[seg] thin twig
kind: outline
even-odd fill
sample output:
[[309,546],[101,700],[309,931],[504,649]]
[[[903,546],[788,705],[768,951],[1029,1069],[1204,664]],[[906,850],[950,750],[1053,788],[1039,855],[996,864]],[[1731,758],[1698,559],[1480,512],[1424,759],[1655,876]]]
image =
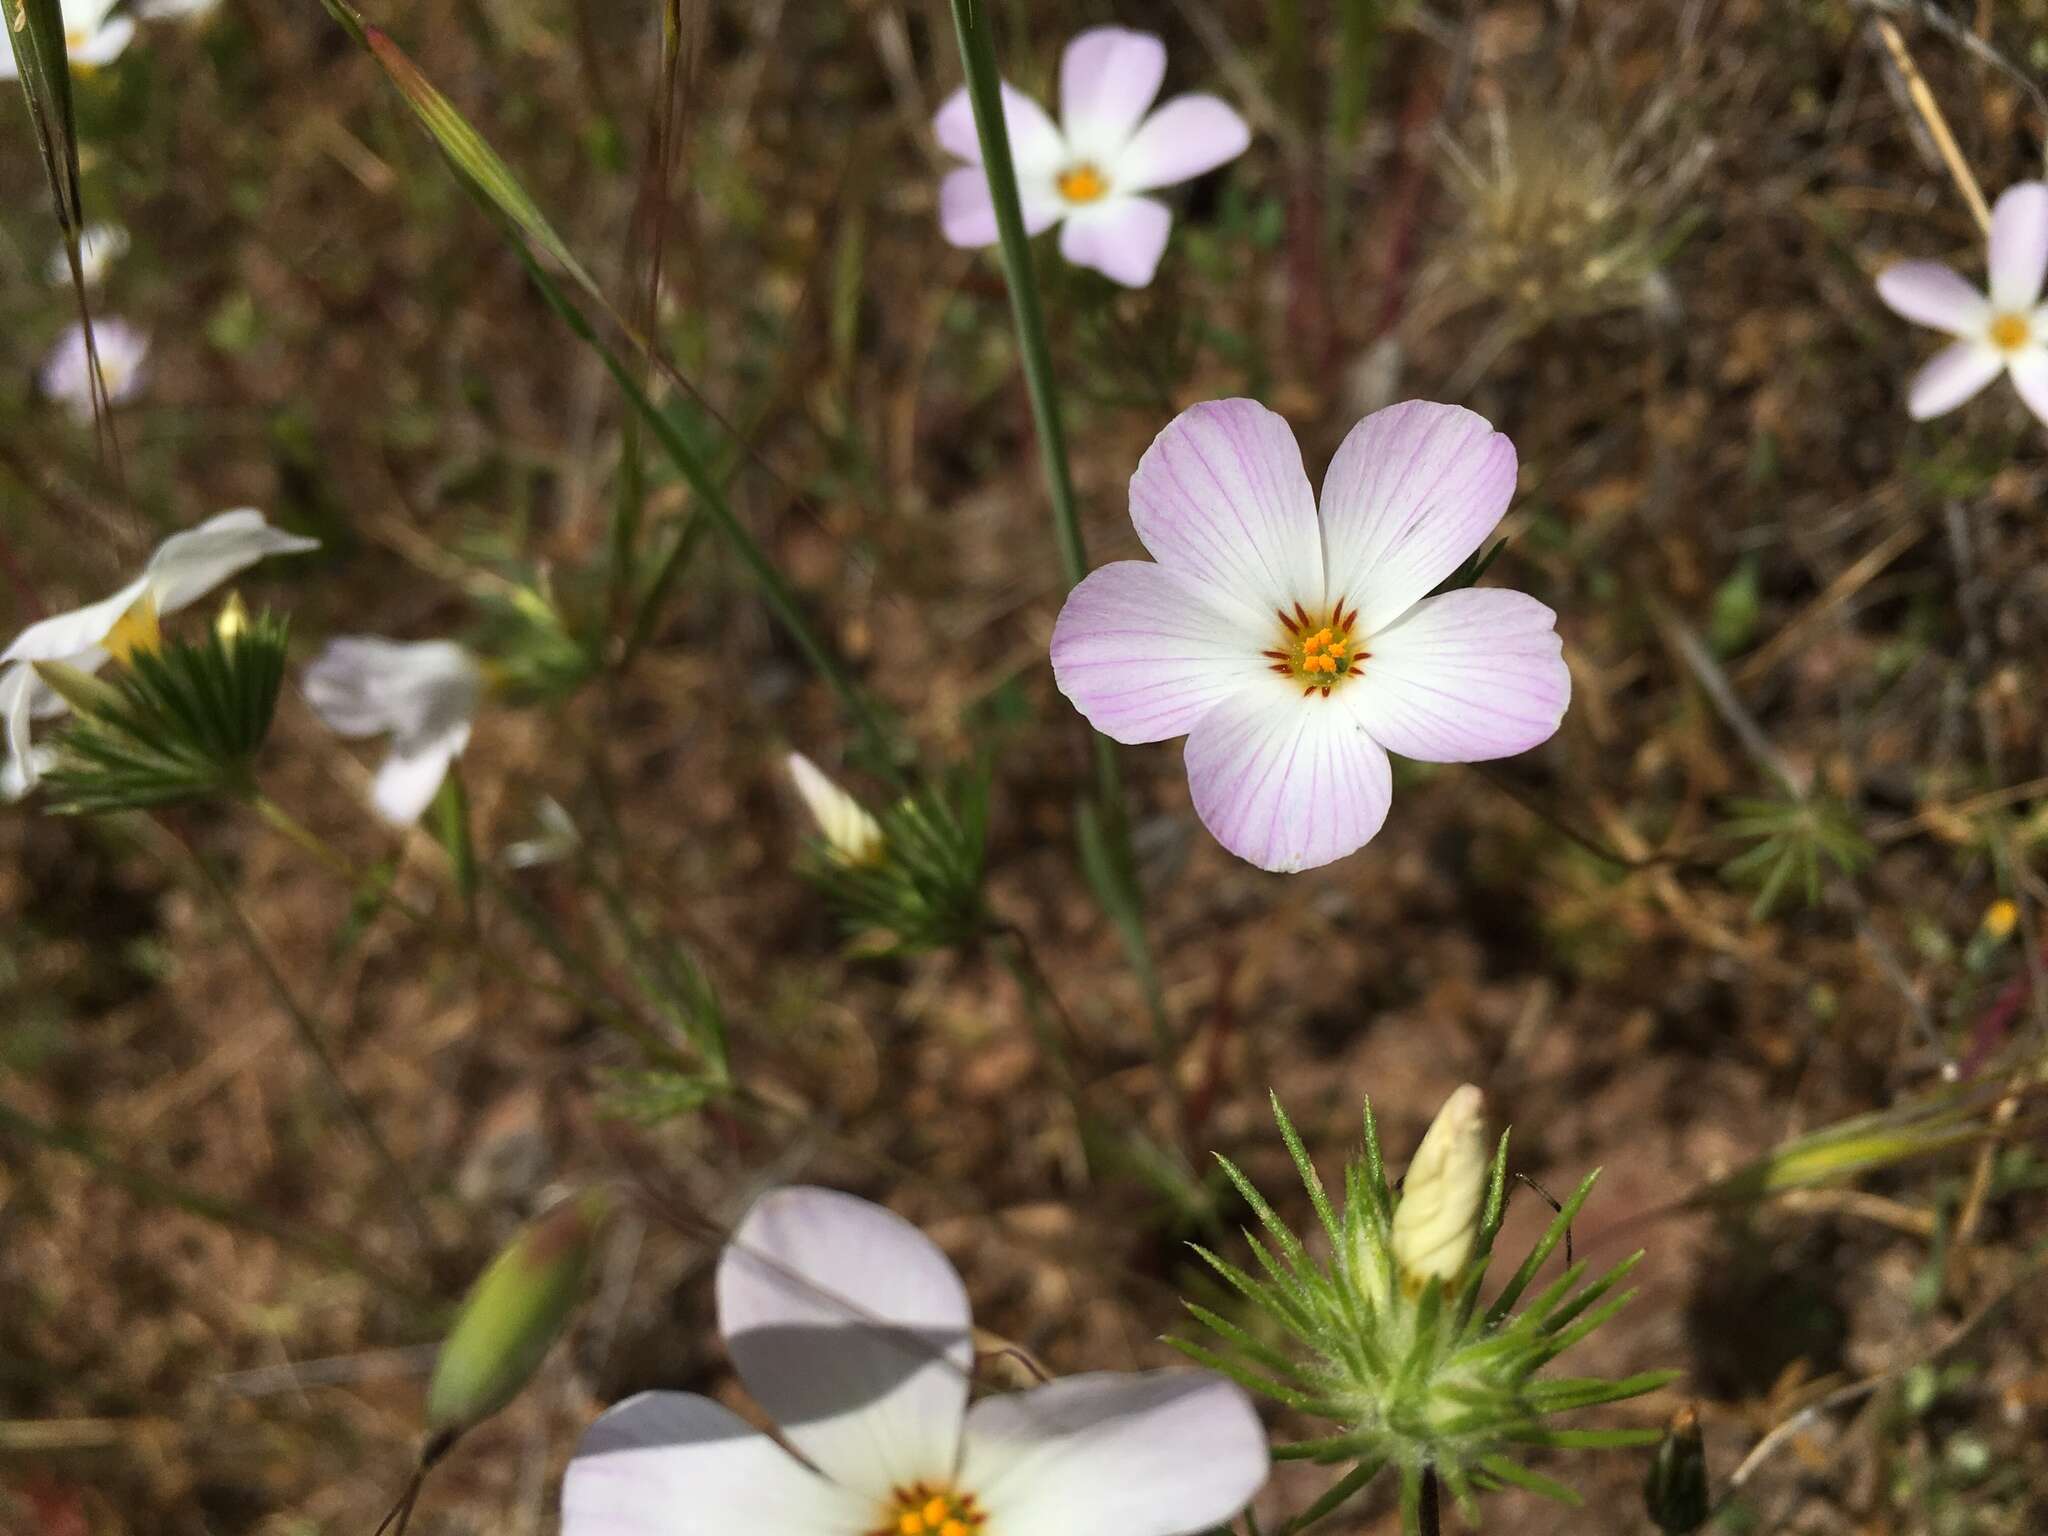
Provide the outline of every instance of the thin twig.
[[1878,16],[1872,20],[1904,83],[1908,97],[1937,148],[1950,175],[1982,231],[1988,236],[1991,225],[1990,209],[1928,85],[1915,64],[1898,29],[1888,17]]

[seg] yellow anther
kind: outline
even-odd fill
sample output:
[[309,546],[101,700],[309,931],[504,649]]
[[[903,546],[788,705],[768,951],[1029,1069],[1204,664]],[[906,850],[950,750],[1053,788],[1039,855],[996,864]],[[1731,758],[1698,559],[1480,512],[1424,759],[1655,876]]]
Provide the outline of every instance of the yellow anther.
[[927,1526],[940,1526],[946,1519],[950,1512],[950,1507],[947,1500],[936,1496],[927,1501],[920,1512],[923,1520]]
[[1070,203],[1090,203],[1101,199],[1107,191],[1107,181],[1093,165],[1081,164],[1062,173],[1057,180],[1058,191]]
[[913,1511],[904,1513],[898,1520],[896,1530],[903,1536],[923,1536],[925,1529],[925,1523],[919,1513]]
[[2031,326],[2026,316],[2014,313],[2005,313],[1995,317],[1990,327],[1990,338],[1998,348],[2008,351],[2015,350],[2025,345],[2031,338]]
[[2003,940],[2011,934],[2017,924],[2019,912],[2016,904],[2008,899],[1999,899],[1990,904],[1982,917],[1982,927],[1985,933],[1994,940]]

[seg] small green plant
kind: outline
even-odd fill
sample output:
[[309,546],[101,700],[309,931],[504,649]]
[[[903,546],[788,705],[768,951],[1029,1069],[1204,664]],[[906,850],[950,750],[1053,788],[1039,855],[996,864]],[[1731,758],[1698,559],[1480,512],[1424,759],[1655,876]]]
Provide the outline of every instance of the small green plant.
[[[1619,1312],[1634,1294],[1616,1289],[1642,1255],[1632,1254],[1590,1281],[1583,1260],[1531,1295],[1535,1277],[1566,1237],[1598,1174],[1587,1175],[1490,1305],[1479,1297],[1506,1206],[1508,1135],[1487,1154],[1478,1090],[1466,1087],[1445,1104],[1398,1189],[1388,1182],[1371,1106],[1364,1107],[1364,1149],[1344,1170],[1342,1207],[1332,1204],[1297,1132],[1275,1098],[1274,1115],[1331,1248],[1328,1258],[1315,1256],[1232,1162],[1217,1158],[1271,1241],[1246,1233],[1261,1274],[1253,1274],[1200,1247],[1195,1250],[1260,1316],[1261,1334],[1191,1302],[1189,1311],[1224,1341],[1221,1348],[1174,1340],[1188,1356],[1289,1407],[1335,1425],[1333,1434],[1276,1447],[1276,1456],[1351,1468],[1285,1531],[1297,1531],[1336,1509],[1390,1468],[1398,1478],[1404,1530],[1419,1533],[1440,1484],[1473,1520],[1476,1494],[1513,1485],[1573,1504],[1577,1495],[1518,1459],[1528,1448],[1600,1448],[1656,1443],[1658,1429],[1561,1429],[1550,1422],[1554,1415],[1638,1396],[1667,1384],[1677,1373],[1661,1370],[1620,1379],[1544,1377],[1544,1368]],[[1270,1343],[1274,1328],[1292,1347]]]
[[1843,806],[1818,797],[1776,799],[1736,799],[1729,804],[1733,814],[1720,829],[1729,837],[1754,844],[1722,866],[1721,875],[1732,882],[1757,885],[1759,892],[1751,910],[1754,921],[1768,917],[1785,895],[1795,890],[1809,907],[1819,903],[1826,865],[1851,877],[1869,864],[1874,853]]

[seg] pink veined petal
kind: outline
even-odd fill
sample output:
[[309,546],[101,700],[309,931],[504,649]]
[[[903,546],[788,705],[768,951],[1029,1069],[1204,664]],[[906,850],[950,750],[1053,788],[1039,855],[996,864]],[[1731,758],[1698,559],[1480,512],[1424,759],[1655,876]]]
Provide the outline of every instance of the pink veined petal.
[[1091,572],[1070,594],[1055,624],[1050,657],[1058,687],[1096,729],[1125,744],[1160,741],[1184,734],[1212,707],[1235,692],[1271,679],[1258,652],[1272,642],[1242,608],[1218,608],[1198,589],[1159,564],[1133,561],[1111,563]]
[[1553,736],[1570,701],[1571,684],[1552,610],[1527,595],[1504,589],[1468,588],[1431,597],[1362,644],[1369,653],[1357,677],[1339,691],[1358,722],[1389,752],[1427,762],[1477,762],[1521,753]]
[[2007,367],[2015,387],[2026,405],[2044,424],[2048,424],[2048,348],[2036,343],[2009,357]]
[[647,1392],[610,1408],[591,1426],[563,1478],[562,1536],[732,1536],[735,1532],[785,1533],[789,1536],[847,1536],[874,1526],[877,1511],[872,1501],[827,1482],[721,1405],[692,1394]]
[[[985,171],[978,165],[957,167],[942,178],[939,203],[942,232],[948,243],[958,248],[977,249],[995,245],[999,239],[994,207]],[[1050,227],[1062,214],[1066,205],[1049,182],[1019,179],[1020,207],[1027,233],[1035,235]]]
[[2030,309],[2041,296],[2044,276],[2048,276],[2048,184],[2032,180],[2009,187],[1994,204],[1989,242],[1989,287],[1991,303],[1996,310],[2006,312]]
[[1156,35],[1108,25],[1079,33],[1063,52],[1060,70],[1060,123],[1070,156],[1102,167],[1123,148],[1159,92],[1166,66],[1165,46]]
[[1187,738],[1185,758],[1194,806],[1202,822],[1226,849],[1264,870],[1294,872],[1323,865],[1356,851],[1380,831],[1391,801],[1391,772],[1387,755],[1342,701],[1343,687],[1328,697],[1304,697],[1296,685],[1271,676],[1263,684],[1222,701],[1198,721]]
[[[1030,97],[1005,82],[1000,87],[1013,162],[1020,181],[1032,179],[1050,180],[1063,166],[1067,158],[1065,141],[1045,109]],[[982,157],[970,96],[964,85],[949,97],[934,118],[934,134],[942,147],[958,158],[978,166]]]
[[1982,336],[1990,321],[1993,309],[1985,296],[1947,266],[1935,262],[1915,261],[1895,264],[1879,275],[1876,287],[1881,300],[1896,313],[1913,322],[1959,336]]
[[1319,602],[1324,588],[1321,543],[1313,495],[1292,430],[1284,419],[1251,399],[1232,399],[1200,403],[1181,413],[1159,433],[1142,458],[1130,484],[1131,519],[1141,540],[1160,563],[1199,587],[1220,607],[1242,607],[1261,630],[1275,611]]
[[1189,94],[1170,99],[1148,118],[1116,157],[1109,169],[1112,187],[1123,193],[1173,185],[1199,176],[1239,156],[1250,144],[1250,129],[1241,116],[1220,98],[1204,94]]
[[2002,354],[1984,342],[1961,340],[1942,348],[1916,373],[1908,389],[1908,412],[1916,421],[1938,417],[1968,401],[1998,376],[2005,364]]
[[1226,1525],[1262,1486],[1270,1470],[1265,1434],[1248,1396],[1234,1384],[1208,1372],[1172,1370],[1130,1374],[1096,1373],[1071,1376],[1022,1392],[983,1399],[968,1412],[960,1486],[976,1495],[1003,1536],[1180,1536]]
[[1337,450],[1323,483],[1321,513],[1329,602],[1344,601],[1359,610],[1362,629],[1369,634],[1392,622],[1439,584],[1481,545],[1503,517],[1515,488],[1517,461],[1513,444],[1482,417],[1458,406],[1410,400],[1373,413],[1355,426]]
[[1143,288],[1151,282],[1168,241],[1172,216],[1166,206],[1151,198],[1113,195],[1103,201],[1074,208],[1067,215],[1060,238],[1061,253],[1069,262],[1096,270],[1128,288]]
[[896,1484],[950,1477],[955,1467],[972,1357],[969,1307],[963,1284],[941,1251],[913,1225],[882,1207],[837,1191],[797,1187],[773,1190],[756,1201],[721,1256],[716,1285],[720,1327],[743,1382],[793,1446],[834,1482],[879,1501]]

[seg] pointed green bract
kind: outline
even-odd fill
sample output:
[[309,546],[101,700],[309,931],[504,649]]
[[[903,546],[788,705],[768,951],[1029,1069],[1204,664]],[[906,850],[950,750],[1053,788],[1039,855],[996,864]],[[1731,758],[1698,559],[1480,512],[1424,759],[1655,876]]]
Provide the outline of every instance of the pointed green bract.
[[1424,1499],[1440,1486],[1470,1515],[1475,1494],[1509,1485],[1572,1501],[1571,1490],[1521,1463],[1522,1447],[1589,1448],[1652,1443],[1654,1429],[1580,1430],[1553,1427],[1550,1416],[1639,1396],[1666,1385],[1674,1373],[1654,1372],[1623,1378],[1544,1378],[1543,1368],[1618,1312],[1631,1295],[1616,1289],[1641,1256],[1628,1257],[1589,1279],[1586,1264],[1574,1262],[1523,1302],[1584,1202],[1597,1175],[1586,1178],[1514,1273],[1495,1304],[1481,1312],[1476,1298],[1506,1206],[1508,1136],[1495,1142],[1472,1252],[1459,1272],[1423,1282],[1397,1279],[1391,1251],[1393,1217],[1398,1208],[1368,1106],[1363,1151],[1344,1169],[1344,1208],[1335,1207],[1294,1125],[1275,1101],[1275,1119],[1332,1255],[1318,1257],[1233,1163],[1218,1157],[1225,1175],[1266,1230],[1269,1243],[1246,1236],[1263,1278],[1199,1248],[1198,1254],[1250,1307],[1241,1320],[1190,1304],[1189,1313],[1215,1335],[1216,1348],[1173,1339],[1182,1353],[1301,1413],[1331,1421],[1338,1432],[1275,1447],[1275,1457],[1352,1467],[1304,1518],[1327,1515],[1390,1466],[1398,1470],[1404,1518],[1419,1522]]

